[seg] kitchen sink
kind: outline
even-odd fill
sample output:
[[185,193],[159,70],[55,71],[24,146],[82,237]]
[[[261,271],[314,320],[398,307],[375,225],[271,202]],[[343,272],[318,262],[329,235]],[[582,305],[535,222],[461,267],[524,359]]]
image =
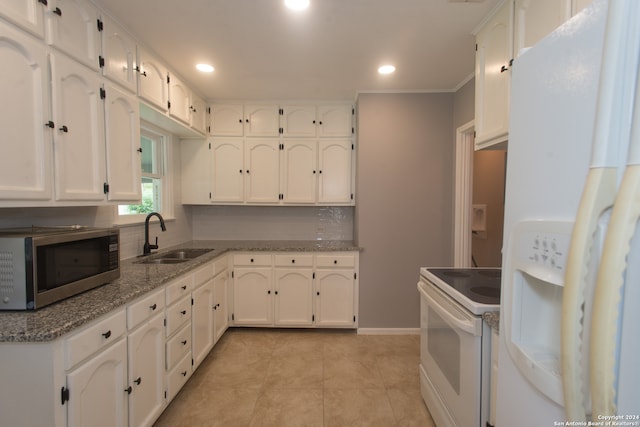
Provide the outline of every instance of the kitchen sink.
[[215,249],[197,249],[179,249],[170,251],[166,253],[159,254],[153,257],[137,262],[139,264],[177,264],[189,261],[214,250]]

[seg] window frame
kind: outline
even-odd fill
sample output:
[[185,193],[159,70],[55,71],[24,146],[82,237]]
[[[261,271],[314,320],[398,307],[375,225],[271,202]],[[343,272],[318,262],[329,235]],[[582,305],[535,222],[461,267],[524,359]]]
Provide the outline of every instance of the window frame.
[[[171,166],[171,161],[173,152],[173,135],[170,133],[150,123],[145,122],[141,122],[140,129],[140,139],[144,137],[150,139],[160,142],[161,147],[157,155],[161,168],[161,173],[146,173],[142,172],[142,164],[140,161],[141,175],[141,186],[143,178],[159,178],[161,181],[161,189],[160,196],[161,208],[159,212],[165,220],[174,220],[173,187],[173,169]],[[143,223],[145,221],[147,214],[127,214],[121,215],[118,207],[126,203],[120,203],[114,206],[114,210],[115,220],[114,225],[130,225]],[[128,205],[137,203],[128,203]]]

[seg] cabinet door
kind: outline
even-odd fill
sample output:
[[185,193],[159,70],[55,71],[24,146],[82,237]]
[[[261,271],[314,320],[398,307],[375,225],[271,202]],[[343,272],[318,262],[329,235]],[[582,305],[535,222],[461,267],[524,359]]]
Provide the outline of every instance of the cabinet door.
[[169,111],[171,116],[189,125],[191,116],[190,112],[191,102],[191,90],[179,79],[174,75],[169,75]]
[[217,342],[228,328],[228,291],[229,281],[227,272],[226,271],[217,275],[214,279],[214,343]]
[[211,146],[211,195],[211,202],[242,202],[244,190],[243,145],[241,140],[228,139],[230,140],[213,140]]
[[192,354],[194,362],[194,369],[198,366],[207,355],[213,346],[214,342],[214,281],[210,280],[201,286],[192,293]]
[[191,92],[190,120],[190,124],[192,128],[204,134],[207,134],[208,119],[209,115],[207,111],[207,105],[204,99],[198,96]]
[[98,75],[64,56],[52,54],[53,99],[55,128],[54,135],[54,147],[56,200],[67,201],[104,201],[105,165],[105,142],[103,101],[100,93],[102,82]]
[[506,141],[508,130],[509,92],[510,81],[509,64],[512,53],[512,2],[507,2],[477,35],[476,41],[477,45],[475,79],[475,113],[476,147],[481,148],[497,143]]
[[316,290],[315,303],[316,325],[321,327],[326,326],[351,326],[355,324],[354,313],[354,270],[345,269],[341,270],[336,269],[332,270],[326,270],[322,269],[317,271],[316,276]]
[[128,336],[128,384],[126,388],[130,386],[132,391],[128,393],[129,399],[129,426],[151,426],[165,407],[164,386],[165,367],[164,336],[164,315],[160,313]]
[[[187,139],[180,142],[181,162],[181,178],[182,190],[181,195],[183,204],[208,204],[211,202],[210,195],[211,191],[210,184],[210,162],[214,160],[211,157],[212,143],[196,139]],[[236,176],[240,175],[236,170]],[[242,168],[240,159],[240,168]]]
[[319,181],[318,186],[318,203],[330,203],[353,204],[352,179],[352,142],[349,140],[320,140],[318,144],[318,177]]
[[0,105],[0,179],[0,200],[49,200],[52,196],[52,163],[51,146],[52,130],[44,124],[50,121],[49,74],[45,48],[35,40],[0,20],[0,62],[2,66],[2,77],[0,81],[0,92],[5,100]]
[[68,427],[105,426],[123,427],[127,426],[127,377],[127,356],[126,341],[122,339],[67,375],[67,386],[69,390],[70,398],[67,404]]
[[531,47],[571,17],[571,0],[515,0],[514,27],[514,56],[518,57],[522,49]]
[[245,141],[244,156],[244,167],[246,179],[245,201],[252,203],[278,203],[279,199],[279,179],[280,175],[279,162],[279,140],[275,139],[248,139]]
[[323,137],[340,137],[351,136],[353,127],[352,121],[353,115],[353,107],[350,105],[340,105],[336,106],[322,106],[318,107],[318,123],[319,127],[318,136]]
[[138,47],[138,65],[139,69],[138,86],[138,95],[165,113],[168,108],[168,85],[167,81],[168,73],[167,68],[157,60]]
[[88,1],[84,0],[49,0],[49,11],[46,15],[47,43],[60,49],[96,71],[99,67],[100,43],[98,28],[99,11]]
[[273,136],[279,136],[279,109],[277,105],[244,105],[244,136],[251,136],[264,137]]
[[271,268],[236,268],[234,271],[233,291],[234,305],[233,309],[234,313],[234,321],[236,325],[269,325],[273,324],[272,304],[272,287]]
[[283,174],[282,185],[283,202],[288,203],[314,203],[316,200],[317,172],[317,144],[315,140],[311,141],[290,141],[288,140],[284,142],[282,176]]
[[307,269],[295,268],[277,268],[275,271],[275,306],[274,321],[276,325],[283,326],[307,326],[313,324],[313,272],[311,268]]
[[42,39],[44,36],[44,9],[46,6],[39,0],[3,0],[0,4],[0,15],[6,18],[12,22]]
[[243,105],[239,104],[220,104],[211,106],[211,135],[216,136],[243,136],[244,122]]
[[113,85],[107,83],[105,93],[105,117],[107,164],[107,175],[109,187],[108,197],[109,201],[141,201],[141,163],[139,103],[135,95],[127,93]]
[[103,16],[102,48],[104,60],[104,65],[102,69],[103,75],[113,81],[121,85],[132,92],[136,92],[136,74],[135,69],[136,43],[117,23],[107,16]]
[[316,106],[285,106],[282,110],[282,121],[283,137],[316,137]]

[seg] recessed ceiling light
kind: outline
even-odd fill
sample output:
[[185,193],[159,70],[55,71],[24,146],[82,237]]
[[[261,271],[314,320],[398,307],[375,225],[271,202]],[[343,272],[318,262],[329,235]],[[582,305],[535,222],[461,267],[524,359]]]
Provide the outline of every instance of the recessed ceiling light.
[[285,4],[289,9],[296,10],[302,10],[307,8],[310,4],[310,0],[285,0]]
[[199,71],[203,72],[210,73],[214,71],[214,67],[208,64],[204,64],[200,63],[202,64],[197,64],[196,67]]
[[392,65],[383,65],[378,68],[378,73],[383,74],[390,74],[394,72],[396,68]]

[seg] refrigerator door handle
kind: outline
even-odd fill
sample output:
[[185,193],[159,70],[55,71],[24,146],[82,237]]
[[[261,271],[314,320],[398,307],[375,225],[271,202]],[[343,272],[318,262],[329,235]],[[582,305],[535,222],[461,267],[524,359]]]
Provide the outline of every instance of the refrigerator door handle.
[[563,383],[563,394],[567,418],[576,421],[586,421],[586,410],[583,403],[585,399],[583,389],[589,385],[583,383],[584,374],[582,368],[582,326],[584,317],[585,293],[590,265],[599,261],[594,251],[594,238],[600,217],[613,204],[616,188],[617,168],[591,168],[588,175],[572,234],[566,268],[562,304],[561,343],[561,360]]

